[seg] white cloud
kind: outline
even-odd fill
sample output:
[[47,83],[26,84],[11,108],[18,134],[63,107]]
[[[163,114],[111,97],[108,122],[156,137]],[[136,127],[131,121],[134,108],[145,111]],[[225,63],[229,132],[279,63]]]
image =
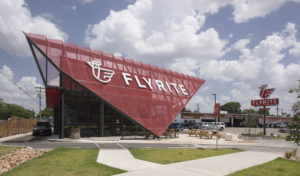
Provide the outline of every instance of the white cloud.
[[1,70],[0,68],[0,74],[5,77],[9,80],[12,81],[14,76],[14,75],[11,69],[5,65],[4,64]]
[[241,81],[239,82],[237,82],[233,83],[233,85],[240,89],[248,90],[251,89],[251,85],[247,83],[245,83]]
[[71,9],[75,11],[77,10],[77,6],[76,5],[72,5],[74,6],[71,6]]
[[[206,18],[203,14],[197,12],[192,5],[192,1],[182,1],[178,0],[174,1],[140,0],[131,5],[124,10],[116,12],[112,10],[108,17],[97,24],[91,25],[87,28],[85,41],[91,48],[103,50],[105,52],[117,53],[118,52],[125,53],[129,56],[143,61],[161,66],[178,69],[177,65],[181,64],[182,59],[188,62],[197,64],[202,60],[219,58],[225,54],[224,48],[227,42],[219,37],[218,33],[213,27],[206,30],[201,30]],[[184,68],[179,71],[186,71],[186,73],[191,73],[195,67],[190,69]],[[171,62],[173,65],[169,66]]]
[[79,2],[83,5],[94,2],[96,0],[79,0]]
[[[288,52],[293,55],[298,56],[299,45],[296,36],[296,28],[294,23],[288,23],[282,31],[273,33],[260,42],[257,46],[250,48],[251,39],[247,38],[241,39],[231,46],[227,46],[228,42],[234,34],[230,34],[228,39],[222,39],[214,28],[203,29],[206,19],[208,13],[213,14],[217,13],[222,7],[229,6],[233,7],[233,20],[237,23],[244,23],[252,19],[263,17],[272,13],[289,0],[260,1],[256,0],[251,1],[241,0],[223,0],[225,1],[211,0],[198,1],[190,0],[185,1],[177,0],[162,1],[156,0],[137,0],[134,4],[130,5],[126,9],[119,11],[111,11],[108,17],[96,24],[90,24],[86,30],[85,41],[91,48],[113,53],[124,53],[134,59],[161,66],[187,74],[199,76],[200,73],[201,78],[218,81],[219,85],[232,83],[232,87],[231,91],[220,93],[221,101],[240,101],[243,107],[249,107],[251,98],[258,98],[258,86],[265,83],[277,88],[278,96],[282,98],[283,104],[290,104],[290,102],[285,101],[287,92],[289,88],[294,86],[297,82],[292,80],[297,80],[300,74],[300,63],[295,63],[283,64]],[[200,103],[203,110],[210,111],[213,106],[209,103],[213,101],[211,96],[203,98],[197,95],[191,100],[188,106],[195,107],[195,103]],[[238,52],[239,56],[230,60],[222,58],[226,53],[231,51]],[[194,71],[200,69],[199,73]],[[214,87],[209,85],[211,89]]]
[[198,69],[197,62],[195,60],[187,58],[182,58],[180,59],[175,59],[175,61],[169,68],[174,71],[181,72],[191,76],[196,76],[194,71]]
[[231,97],[226,95],[221,95],[220,98],[220,102],[230,102],[231,101]]
[[248,39],[242,39],[237,42],[233,45],[233,49],[240,51],[241,53],[238,60],[213,60],[203,63],[200,67],[200,73],[207,78],[211,78],[227,82],[231,82],[236,79],[253,81],[259,78],[265,79],[261,81],[271,80],[274,86],[283,86],[284,84],[287,86],[291,86],[291,84],[288,84],[290,76],[298,74],[297,70],[298,64],[292,64],[285,66],[280,62],[285,58],[286,54],[282,51],[293,46],[297,43],[296,36],[296,29],[294,23],[287,23],[285,29],[280,32],[273,33],[272,35],[268,36],[257,45],[253,49],[247,48],[247,44],[251,41]]
[[295,96],[291,97],[288,93],[289,88],[295,87],[300,76],[300,63],[286,63],[284,62],[291,52],[290,48],[294,48],[293,52],[296,52],[296,48],[299,42],[296,37],[296,32],[297,32],[295,24],[291,23],[287,23],[286,27],[280,32],[275,32],[271,35],[268,36],[252,49],[247,47],[250,41],[249,39],[242,39],[235,43],[232,48],[240,52],[241,54],[237,60],[215,60],[209,61],[200,65],[200,71],[201,75],[208,79],[210,78],[217,80],[228,82],[232,82],[235,87],[230,92],[233,101],[239,101],[244,107],[250,107],[249,101],[254,98],[259,98],[258,93],[258,87],[262,84],[269,84],[270,87],[276,88],[276,92],[273,97],[279,97],[281,102],[281,106],[287,106],[285,111],[291,112],[287,107],[291,106],[292,102],[296,102]]
[[[5,65],[0,69],[0,85],[6,85],[4,86],[0,86],[0,98],[3,98],[5,102],[10,103],[12,103],[20,105],[28,109],[32,109],[36,112],[38,112],[38,99],[36,98],[34,99],[30,97],[36,97],[35,87],[40,87],[41,85],[37,83],[37,81],[35,77],[23,77],[15,84],[13,83],[13,79],[14,75],[11,69]],[[27,95],[19,89],[20,88],[28,94],[29,95]]]
[[205,13],[209,13],[213,14],[218,12],[220,8],[227,6],[232,6],[234,10],[233,11],[232,16],[233,14],[233,19],[235,23],[243,23],[247,22],[252,19],[264,17],[279,9],[282,5],[290,1],[296,2],[300,2],[299,0],[221,0],[223,1],[217,0],[203,0],[199,1],[195,0],[193,2],[194,7],[200,12],[204,14]]
[[2,37],[2,40],[0,40],[0,49],[4,50],[8,52],[16,54],[21,56],[25,54],[30,56],[30,50],[28,49],[28,45],[22,32],[22,31],[32,33],[37,33],[46,35],[50,38],[60,39],[64,40],[67,39],[67,35],[53,23],[49,20],[54,16],[48,13],[44,13],[40,15],[36,16],[32,16],[30,11],[25,2],[22,0],[6,1],[2,0],[0,3],[1,18],[0,21],[0,33]]
[[279,9],[279,7],[287,1],[283,0],[271,0],[273,1],[267,0],[249,0],[251,1],[245,0],[236,0],[235,2],[234,0],[232,4],[234,8],[233,16],[234,14],[234,21],[237,23],[247,22],[250,19],[259,17],[263,17],[278,9]]
[[210,88],[209,87],[204,85],[204,87],[203,85],[199,91],[204,92],[210,90]]
[[191,110],[196,109],[196,104],[199,104],[200,110],[200,112],[204,113],[204,112],[208,113],[212,113],[213,111],[214,104],[214,100],[209,97],[205,96],[207,97],[195,95],[187,105],[186,107]]
[[289,54],[299,57],[300,57],[300,42],[296,42],[293,48],[289,50]]

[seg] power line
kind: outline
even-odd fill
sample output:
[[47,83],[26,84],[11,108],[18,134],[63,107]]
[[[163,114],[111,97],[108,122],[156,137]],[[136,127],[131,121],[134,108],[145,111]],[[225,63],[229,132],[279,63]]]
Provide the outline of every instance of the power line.
[[[18,41],[15,35],[11,29],[9,25],[5,19],[3,14],[0,10],[0,15],[9,32],[10,32],[12,36],[15,41],[15,42],[24,56],[27,56],[26,51],[24,51],[24,49],[21,45],[19,41],[19,39]],[[8,44],[8,46],[12,52],[13,53],[18,53],[18,50],[14,50],[16,49],[12,46],[10,46],[10,43],[5,35],[4,36],[4,37],[6,41]],[[32,69],[29,68],[27,64],[23,63],[22,65],[20,62],[16,62],[16,63],[21,65],[21,67],[24,67],[24,64],[26,68],[27,66],[27,70],[32,72],[33,73]],[[17,69],[20,70],[22,69]]]
[[[0,15],[4,23],[9,31],[13,37],[15,41],[15,42],[24,56],[26,56],[26,53],[20,43],[17,39],[15,35],[12,31],[10,27],[4,17],[4,16],[0,10]],[[8,56],[11,57],[11,59],[7,59],[11,64],[17,67],[17,71],[14,73],[17,73],[20,77],[24,76],[20,73],[18,73],[22,70],[21,67],[23,67],[24,65],[26,66],[28,71],[30,70],[33,73],[32,69],[28,68],[28,65],[23,63],[14,61],[14,59],[9,53]],[[2,75],[10,82],[22,92],[29,97],[36,101],[36,98],[32,96],[20,87],[14,83],[11,79],[8,78],[5,74],[1,73],[1,75]],[[6,35],[2,35],[8,45],[7,46],[13,54],[19,52],[12,46],[8,40]],[[18,66],[22,66],[20,67]]]
[[16,87],[25,94],[29,97],[33,99],[34,100],[36,100],[36,98],[32,96],[28,93],[23,90],[22,88],[17,85],[5,75],[4,74],[0,72],[1,75],[3,76]]

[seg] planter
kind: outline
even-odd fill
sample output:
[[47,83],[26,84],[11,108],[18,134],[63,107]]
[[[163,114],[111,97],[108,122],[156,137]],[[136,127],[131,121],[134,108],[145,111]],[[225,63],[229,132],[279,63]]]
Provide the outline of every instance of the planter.
[[71,128],[71,139],[80,139],[80,128]]

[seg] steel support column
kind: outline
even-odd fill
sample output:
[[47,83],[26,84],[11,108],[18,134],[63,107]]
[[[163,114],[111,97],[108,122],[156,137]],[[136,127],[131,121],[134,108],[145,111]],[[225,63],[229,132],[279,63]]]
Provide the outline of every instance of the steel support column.
[[64,107],[65,109],[64,104],[64,76],[62,73],[60,76],[61,80],[61,84],[62,90],[60,92],[60,118],[61,116],[60,121],[61,119],[60,126],[60,136],[58,137],[63,138],[64,138]]

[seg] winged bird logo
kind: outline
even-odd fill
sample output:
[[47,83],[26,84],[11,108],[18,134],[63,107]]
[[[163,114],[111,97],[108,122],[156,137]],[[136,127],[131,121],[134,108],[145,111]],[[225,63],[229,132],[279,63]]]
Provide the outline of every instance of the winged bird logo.
[[87,61],[87,64],[92,68],[92,72],[95,79],[96,79],[100,82],[105,84],[110,82],[114,74],[114,71],[112,70],[107,69],[103,68],[101,68],[101,61],[96,61],[92,60],[94,61]]
[[267,85],[263,85],[259,87],[260,91],[260,97],[265,99],[266,98],[270,97],[270,96],[273,92],[275,89],[274,88],[268,89],[264,89],[268,86]]

